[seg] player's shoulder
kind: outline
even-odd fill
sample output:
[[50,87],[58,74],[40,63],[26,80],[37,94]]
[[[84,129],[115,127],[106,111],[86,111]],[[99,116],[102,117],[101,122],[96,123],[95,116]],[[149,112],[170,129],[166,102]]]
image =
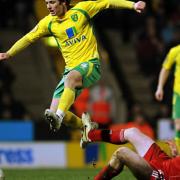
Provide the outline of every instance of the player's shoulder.
[[178,44],[178,45],[171,48],[170,51],[175,51],[180,50],[180,44]]
[[170,49],[171,54],[172,53],[179,53],[180,51],[180,45],[178,45],[173,47]]
[[53,17],[53,16],[49,14],[49,15],[46,16],[42,19],[40,21],[41,24],[48,24],[52,21],[54,21],[52,20],[56,18],[57,17]]
[[43,21],[48,22],[53,20],[55,18],[50,14],[46,16],[42,19],[40,20]]

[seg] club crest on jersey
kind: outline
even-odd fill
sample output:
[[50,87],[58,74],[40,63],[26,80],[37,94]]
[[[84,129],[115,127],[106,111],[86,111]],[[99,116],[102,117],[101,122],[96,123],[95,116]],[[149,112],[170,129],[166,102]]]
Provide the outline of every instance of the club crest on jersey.
[[76,14],[75,14],[71,15],[71,17],[72,21],[77,22],[78,20],[78,15]]

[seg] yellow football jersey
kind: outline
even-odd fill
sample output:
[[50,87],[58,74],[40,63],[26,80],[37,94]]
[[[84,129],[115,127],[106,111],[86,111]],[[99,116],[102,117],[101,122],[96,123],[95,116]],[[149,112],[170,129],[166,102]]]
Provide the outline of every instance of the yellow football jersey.
[[132,9],[134,3],[130,1],[120,0],[99,0],[97,1],[86,1],[78,3],[77,5],[70,9],[65,13],[64,17],[60,19],[59,17],[50,15],[50,14],[41,20],[33,30],[26,35],[9,50],[8,52],[12,57],[17,51],[21,51],[18,49],[23,49],[23,45],[25,47],[42,37],[49,36],[54,36],[61,52],[65,60],[66,68],[72,68],[83,62],[85,62],[95,58],[99,58],[96,39],[93,31],[93,27],[90,19],[102,10],[110,7],[121,8],[127,8]]
[[175,70],[174,77],[175,75],[174,84],[174,91],[180,94],[180,45],[178,45],[170,49],[169,53],[168,53],[164,62],[163,65],[164,68],[170,70],[173,65],[175,64],[176,68],[175,66]]

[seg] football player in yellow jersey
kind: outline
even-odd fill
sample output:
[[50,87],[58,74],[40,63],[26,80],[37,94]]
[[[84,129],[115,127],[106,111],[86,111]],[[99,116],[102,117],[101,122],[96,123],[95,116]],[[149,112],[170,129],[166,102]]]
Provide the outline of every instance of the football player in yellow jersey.
[[100,79],[100,65],[96,39],[93,32],[93,27],[91,22],[91,18],[101,11],[108,8],[125,8],[134,10],[140,13],[145,7],[145,2],[139,1],[135,3],[130,1],[122,0],[108,0],[86,1],[78,3],[74,7],[70,8],[68,1],[64,0],[45,0],[46,6],[50,13],[49,15],[45,17],[37,24],[35,28],[19,40],[5,53],[0,53],[0,60],[7,59],[13,56],[41,37],[49,36],[53,36],[56,40],[59,49],[62,53],[66,64],[63,78],[60,81],[55,90],[50,108],[45,111],[45,118],[50,123],[50,127],[55,131],[59,129],[62,122],[75,128],[81,128],[82,124],[81,119],[69,111],[70,106],[74,103],[75,99],[80,93],[83,88],[90,86]]
[[165,59],[161,70],[159,75],[159,79],[155,96],[158,101],[160,101],[163,99],[164,93],[163,89],[170,73],[170,69],[173,67],[174,63],[176,67],[175,69],[174,78],[173,97],[173,105],[172,116],[175,122],[175,131],[176,129],[175,141],[180,154],[180,45],[174,46],[176,47],[171,48],[167,55]]

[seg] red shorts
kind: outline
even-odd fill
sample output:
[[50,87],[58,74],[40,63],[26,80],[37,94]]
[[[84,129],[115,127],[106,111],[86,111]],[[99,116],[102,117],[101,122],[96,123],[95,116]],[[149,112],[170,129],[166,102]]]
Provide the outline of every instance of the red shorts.
[[166,153],[161,150],[159,146],[154,143],[151,146],[145,155],[144,158],[151,166],[153,169],[158,171],[159,170],[163,172],[165,179],[166,180],[180,180],[180,156],[173,158],[169,157]]

